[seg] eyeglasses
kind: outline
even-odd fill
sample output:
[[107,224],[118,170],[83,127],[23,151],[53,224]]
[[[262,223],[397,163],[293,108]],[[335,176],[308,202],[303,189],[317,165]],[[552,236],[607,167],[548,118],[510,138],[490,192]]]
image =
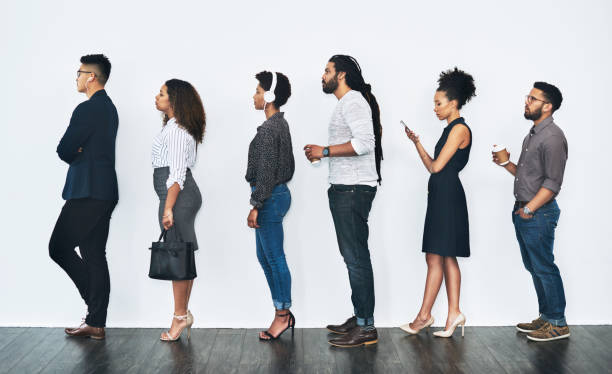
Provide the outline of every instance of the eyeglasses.
[[[89,71],[85,71],[79,70],[77,72],[77,78],[79,78],[82,72],[83,73],[90,74],[94,72]],[[95,76],[95,73],[94,74]]]
[[534,101],[540,101],[544,103],[550,103],[550,102],[536,98],[536,97],[530,95],[526,95],[525,98],[526,102],[529,104],[530,104]]

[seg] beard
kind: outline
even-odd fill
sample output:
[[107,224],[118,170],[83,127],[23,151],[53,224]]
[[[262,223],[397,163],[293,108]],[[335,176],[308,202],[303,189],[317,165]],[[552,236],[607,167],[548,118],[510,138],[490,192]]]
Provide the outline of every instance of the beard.
[[333,93],[338,87],[337,73],[327,82],[326,83],[323,79],[322,82],[322,88],[324,93],[329,94]]
[[542,107],[541,107],[534,111],[529,111],[526,107],[524,114],[525,119],[529,120],[533,120],[533,121],[537,120],[541,117],[542,113]]

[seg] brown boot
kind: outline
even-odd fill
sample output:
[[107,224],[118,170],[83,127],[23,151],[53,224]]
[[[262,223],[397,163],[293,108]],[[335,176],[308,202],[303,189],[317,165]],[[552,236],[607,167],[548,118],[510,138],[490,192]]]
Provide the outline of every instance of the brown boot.
[[351,330],[357,326],[357,320],[355,316],[353,316],[346,320],[343,324],[339,325],[328,325],[326,328],[330,331],[337,334],[346,334]]
[[545,320],[544,320],[540,317],[537,318],[530,323],[520,323],[516,325],[516,328],[519,332],[528,333],[535,331],[542,327],[546,322]]
[[102,340],[105,339],[105,329],[100,327],[94,327],[90,326],[84,323],[80,327],[71,330],[67,329],[65,330],[66,334],[70,336],[81,337],[87,337],[98,340]]
[[330,340],[329,343],[334,346],[344,348],[356,347],[364,345],[376,344],[378,336],[377,335],[377,331],[375,328],[367,329],[360,326],[356,326],[346,334],[334,339]]

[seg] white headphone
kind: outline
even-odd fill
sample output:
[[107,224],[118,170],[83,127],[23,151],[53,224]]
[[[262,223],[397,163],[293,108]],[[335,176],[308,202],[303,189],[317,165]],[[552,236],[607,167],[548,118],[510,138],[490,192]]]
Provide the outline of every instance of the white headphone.
[[276,97],[275,96],[274,92],[276,87],[276,73],[272,72],[272,81],[270,90],[266,91],[264,94],[264,109],[266,103],[270,103],[274,102]]

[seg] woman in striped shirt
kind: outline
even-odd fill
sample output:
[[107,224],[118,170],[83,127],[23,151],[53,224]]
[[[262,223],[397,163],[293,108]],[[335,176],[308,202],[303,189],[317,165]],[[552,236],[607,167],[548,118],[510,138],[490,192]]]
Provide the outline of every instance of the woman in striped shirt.
[[[154,187],[160,199],[159,212],[160,228],[167,230],[166,241],[192,242],[195,249],[198,249],[194,226],[195,217],[202,204],[200,191],[191,173],[191,168],[195,165],[196,159],[197,144],[202,142],[205,126],[205,112],[199,95],[190,83],[176,79],[171,79],[162,86],[156,98],[156,108],[163,113],[163,127],[153,141],[152,152],[152,165],[154,169]],[[162,333],[160,339],[164,341],[176,341],[186,327],[189,331],[194,319],[188,308],[188,304],[193,284],[193,280],[172,281],[174,297],[174,316],[170,330]]]

